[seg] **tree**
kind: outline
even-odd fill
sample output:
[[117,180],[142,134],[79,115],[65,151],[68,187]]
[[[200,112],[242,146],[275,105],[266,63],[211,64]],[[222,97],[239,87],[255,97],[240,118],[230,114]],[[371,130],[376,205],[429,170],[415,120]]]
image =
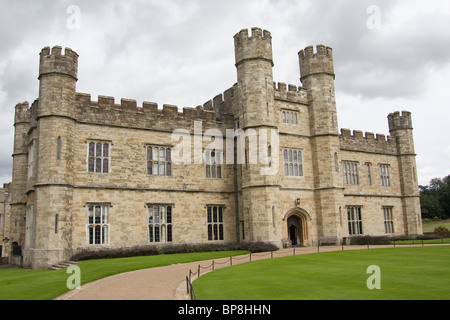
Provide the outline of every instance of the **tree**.
[[450,219],[450,174],[442,179],[438,178],[432,179],[429,186],[420,186],[422,216],[425,218],[432,218],[437,217],[441,219]]

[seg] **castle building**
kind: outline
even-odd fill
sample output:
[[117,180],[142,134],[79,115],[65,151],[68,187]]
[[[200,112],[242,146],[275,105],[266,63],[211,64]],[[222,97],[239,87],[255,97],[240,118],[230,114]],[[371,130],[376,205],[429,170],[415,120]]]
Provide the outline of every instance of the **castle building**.
[[40,54],[39,81],[39,97],[30,107],[27,102],[16,105],[10,228],[9,243],[25,268],[43,268],[67,260],[79,250],[191,243],[221,243],[241,241],[257,241],[308,246],[316,245],[321,238],[333,239],[337,244],[349,237],[360,235],[414,235],[422,233],[421,216],[411,113],[405,111],[390,114],[388,120],[391,136],[339,129],[335,92],[332,48],[322,46],[308,47],[299,53],[302,86],[273,82],[272,36],[268,31],[254,28],[240,31],[234,38],[237,75],[237,83],[202,106],[180,110],[177,106],[148,103],[138,106],[135,100],[123,99],[117,105],[112,97],[100,96],[94,102],[89,94],[77,93],[78,54],[67,47],[63,55],[61,47],[44,48]]

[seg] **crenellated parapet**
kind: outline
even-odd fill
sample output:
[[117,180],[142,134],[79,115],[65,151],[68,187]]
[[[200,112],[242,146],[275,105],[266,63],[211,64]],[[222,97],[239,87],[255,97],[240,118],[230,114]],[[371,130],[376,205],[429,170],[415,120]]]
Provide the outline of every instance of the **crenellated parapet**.
[[194,108],[184,108],[181,113],[178,107],[173,105],[164,104],[160,110],[157,103],[149,102],[143,102],[142,106],[138,106],[136,100],[128,99],[121,99],[120,104],[116,104],[114,97],[103,96],[99,96],[97,101],[92,101],[90,94],[76,93],[76,102],[77,118],[78,122],[112,126],[117,127],[125,127],[141,129],[152,129],[164,131],[173,131],[177,129],[188,129],[193,127],[195,121],[202,121],[204,127],[212,127],[218,125],[219,120],[214,110],[208,110],[201,106]]
[[395,137],[398,145],[398,153],[401,155],[415,155],[415,151],[413,133],[413,125],[411,112],[405,111],[400,112],[396,112],[389,114],[388,118],[389,124],[390,134]]
[[297,103],[306,104],[308,103],[307,96],[307,91],[304,87],[299,87],[296,85],[291,84],[287,85],[287,84],[281,82],[277,83],[274,82],[274,92],[275,100],[278,100]]
[[50,47],[44,47],[40,53],[40,57],[39,80],[43,75],[57,74],[66,75],[71,77],[77,81],[78,65],[78,54],[69,48],[65,48],[65,52],[63,56],[62,51],[62,46],[54,46],[51,50]]
[[16,125],[30,122],[31,111],[30,109],[29,102],[26,101],[22,103],[18,103],[15,107],[15,121],[14,125]]
[[400,129],[413,129],[411,112],[406,111],[402,111],[401,113],[398,111],[393,113],[389,114],[388,118],[390,131],[392,131]]
[[235,44],[235,50],[236,66],[247,60],[253,60],[258,59],[265,60],[269,62],[273,65],[272,38],[271,34],[269,31],[258,28],[252,28],[250,36],[248,29],[244,29],[234,36]]
[[203,109],[209,111],[215,111],[217,118],[222,118],[227,115],[232,116],[233,114],[233,107],[236,101],[237,83],[233,87],[227,90],[223,93],[217,95],[211,100],[203,104]]
[[318,74],[326,74],[331,75],[335,78],[333,59],[333,53],[332,48],[321,45],[317,45],[317,49],[315,53],[313,46],[309,46],[299,52],[299,56],[302,82],[307,77],[311,75]]
[[367,152],[371,153],[395,155],[397,154],[397,145],[396,141],[392,137],[381,134],[377,134],[366,132],[364,135],[362,131],[354,130],[353,132],[348,129],[341,129],[340,142],[341,146],[341,150]]

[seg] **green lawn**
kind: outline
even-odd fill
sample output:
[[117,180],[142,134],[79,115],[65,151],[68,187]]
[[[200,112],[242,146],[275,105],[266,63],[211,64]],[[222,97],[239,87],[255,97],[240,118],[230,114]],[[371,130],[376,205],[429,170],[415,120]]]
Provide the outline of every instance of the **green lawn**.
[[437,221],[429,219],[428,219],[424,221],[423,222],[423,228],[424,232],[433,232],[436,227],[441,226],[447,227],[450,231],[450,220],[445,220]]
[[[375,249],[359,251],[343,251],[299,256],[258,261],[218,270],[203,276],[194,282],[194,289],[197,298],[201,300],[395,300],[450,299],[450,245],[441,247],[430,247]],[[367,281],[371,274],[367,274],[367,268],[375,264],[381,268],[381,290],[368,290]]]
[[[66,286],[66,282],[70,274],[66,274],[66,270],[53,271],[41,270],[28,270],[17,268],[10,268],[6,269],[0,269],[0,300],[51,300],[69,291]],[[85,261],[80,264],[82,285],[88,283],[110,276],[126,272],[157,267],[181,263],[185,263],[233,256],[247,254],[247,251],[227,251],[222,252],[198,253],[164,255],[141,257],[101,260],[97,260]]]

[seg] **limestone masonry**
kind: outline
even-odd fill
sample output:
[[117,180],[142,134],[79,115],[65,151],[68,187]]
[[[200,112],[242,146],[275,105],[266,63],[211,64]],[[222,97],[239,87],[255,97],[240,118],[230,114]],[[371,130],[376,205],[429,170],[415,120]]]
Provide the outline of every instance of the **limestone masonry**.
[[[95,102],[89,94],[77,93],[78,54],[66,47],[64,54],[61,47],[44,48],[40,54],[39,97],[31,106],[26,102],[16,105],[12,184],[1,193],[11,196],[3,201],[11,205],[1,216],[0,226],[4,236],[0,245],[13,263],[37,270],[67,260],[82,249],[92,250],[149,245],[251,241],[271,242],[277,245],[315,245],[323,238],[339,243],[352,236],[411,235],[422,234],[421,216],[411,113],[405,111],[389,114],[388,121],[391,136],[339,129],[334,82],[333,49],[324,46],[308,47],[299,53],[302,86],[273,82],[272,36],[268,31],[255,28],[240,31],[234,38],[237,75],[237,83],[202,106],[180,110],[175,106],[145,102],[139,107],[135,100],[123,99],[117,105],[112,97],[99,96]],[[238,138],[230,144],[226,137],[227,130],[245,133],[246,139],[240,152],[231,150]],[[177,161],[181,154],[172,134],[177,130],[184,133],[191,155],[184,148],[183,162]],[[224,136],[217,149],[209,147],[213,140],[207,133],[216,131]],[[233,163],[226,161],[227,155],[238,153],[244,161]],[[200,162],[194,160],[194,148],[201,146]]]

